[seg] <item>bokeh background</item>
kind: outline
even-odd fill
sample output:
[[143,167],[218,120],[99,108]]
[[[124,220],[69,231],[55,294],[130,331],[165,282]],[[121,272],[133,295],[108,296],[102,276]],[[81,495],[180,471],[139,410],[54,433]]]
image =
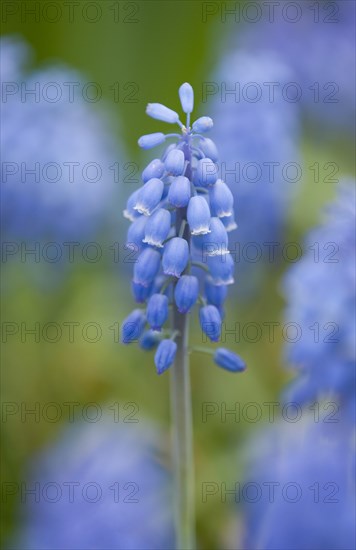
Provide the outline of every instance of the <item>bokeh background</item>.
[[[57,445],[65,430],[78,423],[97,428],[99,434],[109,426],[117,435],[137,425],[124,422],[127,417],[157,425],[161,434],[159,442],[159,462],[169,470],[169,375],[156,376],[152,353],[119,344],[118,326],[134,306],[129,290],[132,266],[123,247],[128,224],[121,218],[127,196],[138,187],[139,175],[151,157],[137,147],[138,136],[161,129],[162,125],[145,116],[145,104],[155,100],[178,110],[178,86],[187,80],[195,90],[196,114],[215,117],[217,139],[223,161],[225,144],[228,162],[270,161],[297,162],[302,176],[293,183],[277,178],[270,198],[259,185],[240,184],[245,194],[239,206],[239,184],[231,180],[237,204],[237,217],[245,242],[271,240],[303,244],[304,235],[321,220],[324,206],[333,199],[340,179],[354,175],[353,150],[354,21],[353,2],[312,2],[299,2],[302,18],[293,24],[294,11],[281,13],[288,3],[280,2],[271,23],[264,3],[260,3],[261,19],[250,2],[233,2],[240,16],[224,13],[224,2],[164,1],[77,2],[71,17],[64,2],[3,2],[2,34],[24,43],[31,53],[26,53],[21,81],[43,82],[71,80],[94,83],[102,96],[96,101],[62,102],[53,118],[47,101],[25,100],[29,113],[16,117],[17,108],[2,98],[4,151],[2,161],[29,162],[65,161],[96,162],[104,166],[100,189],[88,197],[85,183],[72,196],[62,178],[55,191],[62,208],[58,211],[49,199],[26,203],[26,191],[19,186],[17,196],[9,194],[4,180],[3,242],[14,244],[16,252],[2,257],[2,438],[2,471],[3,483],[2,528],[3,544],[16,549],[15,539],[23,532],[27,507],[19,490],[38,454],[51,445]],[[293,375],[285,368],[283,332],[278,327],[271,343],[265,323],[283,323],[285,300],[281,292],[281,280],[296,258],[289,260],[280,256],[272,263],[260,261],[236,267],[236,286],[230,290],[226,311],[227,327],[240,322],[241,337],[227,336],[227,343],[247,361],[248,371],[236,377],[215,367],[204,355],[192,355],[191,365],[196,471],[197,530],[200,549],[236,547],[241,521],[239,510],[231,499],[221,503],[219,496],[202,501],[202,484],[207,481],[230,486],[243,479],[247,441],[269,425],[266,402],[280,401],[280,392]],[[297,82],[303,93],[298,102],[279,97],[274,104],[264,98],[258,102],[223,100],[222,83],[263,82]],[[21,247],[54,242],[61,244],[72,240],[80,243],[71,263],[66,255],[58,263],[21,255]],[[221,417],[221,410],[252,402],[259,405],[263,416],[257,421],[249,421],[245,415]],[[248,323],[257,323],[263,332],[257,342],[242,333]],[[201,333],[194,319],[191,326],[191,341],[201,344]],[[3,81],[17,79],[6,64],[3,42]],[[215,414],[204,418],[205,403],[214,403]],[[8,143],[5,133],[10,125],[16,129]],[[236,125],[228,133],[224,124],[236,120]],[[337,101],[329,103],[324,100],[332,91]],[[91,259],[99,247],[102,254],[97,261]],[[25,331],[37,327],[39,338]],[[161,517],[160,503],[151,512]],[[73,323],[74,337],[69,336],[68,323]],[[77,404],[71,417],[68,402]],[[88,242],[96,242],[96,249],[85,248]],[[33,135],[25,129],[32,124],[36,129]],[[215,83],[206,97],[207,83]],[[264,234],[270,226],[273,230],[266,240]],[[65,73],[45,73],[52,68]],[[118,162],[118,171],[108,168]],[[315,101],[316,82],[320,94]],[[61,185],[66,198],[61,201]],[[45,154],[48,141],[52,149]]]

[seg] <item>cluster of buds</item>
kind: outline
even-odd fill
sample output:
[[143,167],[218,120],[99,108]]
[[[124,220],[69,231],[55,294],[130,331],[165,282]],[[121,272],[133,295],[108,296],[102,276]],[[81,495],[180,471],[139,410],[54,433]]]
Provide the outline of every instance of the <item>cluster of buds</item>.
[[[145,309],[135,309],[125,320],[122,327],[122,342],[127,343],[138,340],[141,347],[146,350],[156,348],[155,361],[158,374],[162,373],[174,363],[177,347],[175,340],[177,332],[174,328],[167,330],[164,326],[168,320],[170,306],[177,308],[181,314],[188,314],[197,303],[200,307],[199,316],[201,329],[213,343],[220,341],[224,302],[227,294],[227,286],[233,283],[234,263],[228,249],[228,232],[236,228],[233,209],[233,196],[227,185],[219,178],[217,165],[218,155],[216,146],[212,140],[202,135],[213,127],[213,120],[206,116],[197,119],[190,127],[190,116],[193,109],[194,98],[193,89],[187,82],[179,88],[180,101],[186,117],[186,125],[182,124],[177,113],[161,104],[148,104],[146,113],[153,118],[168,123],[178,124],[181,129],[181,134],[154,133],[142,136],[138,141],[140,148],[150,149],[172,139],[174,143],[168,145],[160,158],[153,159],[142,172],[143,185],[129,197],[124,214],[132,223],[129,229],[126,246],[140,252],[134,267],[132,293],[137,303],[145,304]],[[225,348],[218,348],[214,354],[214,360],[220,366],[233,372],[244,370],[245,366],[240,357]],[[198,274],[204,274],[204,281]],[[151,328],[145,331],[146,324]]]

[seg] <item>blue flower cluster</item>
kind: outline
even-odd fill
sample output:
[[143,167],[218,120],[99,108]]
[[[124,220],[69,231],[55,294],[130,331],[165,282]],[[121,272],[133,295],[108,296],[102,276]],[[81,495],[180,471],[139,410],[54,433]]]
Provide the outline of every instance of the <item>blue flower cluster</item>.
[[324,224],[311,232],[306,241],[306,254],[287,274],[284,285],[287,301],[286,322],[294,322],[301,332],[294,343],[285,343],[286,359],[298,369],[300,376],[287,393],[288,398],[303,402],[313,400],[319,395],[334,393],[344,402],[355,398],[355,364],[356,360],[355,337],[356,332],[355,317],[356,282],[355,276],[356,214],[355,180],[340,182],[337,200],[329,209],[328,218]]
[[[244,534],[238,546],[247,550],[296,550],[353,550],[355,542],[355,466],[354,433],[349,417],[336,414],[331,422],[321,416],[317,423],[315,417],[284,425],[279,424],[267,432],[266,436],[257,438],[253,452],[249,459],[248,477],[242,486],[251,488],[249,493],[245,488],[244,509]],[[328,415],[330,421],[330,409]]]
[[162,459],[159,455],[159,437],[156,429],[147,422],[123,424],[115,424],[112,419],[101,419],[98,423],[72,425],[60,439],[37,458],[26,482],[26,486],[39,489],[38,497],[27,495],[23,504],[24,526],[20,541],[12,547],[39,550],[80,550],[84,549],[133,550],[161,550],[174,547],[173,513],[170,505],[171,499],[170,477],[162,465]]
[[3,210],[2,215],[2,231],[6,237],[23,241],[42,240],[60,242],[90,239],[101,224],[108,219],[114,192],[114,173],[110,168],[117,159],[117,145],[106,121],[83,96],[84,81],[81,75],[63,66],[51,66],[28,72],[27,68],[31,59],[30,47],[18,37],[5,36],[1,40],[1,55],[0,72],[3,96],[0,107],[2,126],[1,139],[2,161],[1,181]]
[[[170,338],[165,338],[167,331],[161,330],[168,319],[170,304],[183,314],[188,314],[196,303],[200,303],[199,318],[202,331],[214,342],[218,342],[220,338],[224,300],[227,293],[227,285],[233,283],[234,261],[228,249],[228,232],[235,226],[232,194],[225,182],[218,178],[217,162],[218,154],[214,142],[203,135],[214,126],[212,119],[205,116],[198,118],[190,127],[190,119],[194,101],[193,88],[186,82],[179,89],[180,102],[187,119],[185,127],[176,112],[158,103],[148,104],[147,115],[164,122],[178,124],[182,134],[170,134],[156,133],[142,136],[138,142],[143,149],[150,149],[172,138],[176,141],[168,145],[161,156],[151,161],[142,173],[143,186],[137,190],[129,197],[124,214],[132,223],[128,231],[127,246],[140,252],[134,270],[132,289],[135,300],[139,303],[146,303],[145,309],[135,309],[122,324],[122,342],[128,343],[139,339],[142,349],[151,349],[158,345],[155,357],[156,371],[160,374],[173,364],[176,352],[175,332],[170,333]],[[215,362],[222,367],[234,372],[244,370],[244,364],[238,356],[228,350],[220,349],[214,355]],[[194,270],[205,273],[204,292],[200,294],[200,281]],[[147,323],[151,329],[147,332],[143,332]]]
[[[275,55],[268,52],[259,52],[253,55],[247,51],[237,50],[226,55],[213,76],[214,81],[209,106],[216,119],[215,140],[219,148],[224,151],[224,158],[220,165],[221,177],[225,178],[234,196],[239,229],[230,239],[230,249],[235,252],[240,274],[239,281],[245,298],[258,289],[264,272],[263,266],[276,264],[279,255],[271,259],[268,246],[273,243],[277,244],[277,253],[283,243],[283,229],[288,216],[288,207],[300,180],[299,127],[298,105],[284,101],[282,87],[295,79],[293,72]],[[271,92],[267,85],[272,83],[278,83]]]

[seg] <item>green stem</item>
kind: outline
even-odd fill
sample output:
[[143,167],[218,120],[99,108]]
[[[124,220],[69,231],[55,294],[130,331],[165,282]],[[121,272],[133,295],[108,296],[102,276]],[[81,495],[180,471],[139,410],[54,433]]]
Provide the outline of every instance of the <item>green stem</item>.
[[195,346],[189,350],[189,353],[195,352],[202,353],[210,355],[214,355],[215,351],[214,349],[206,348],[208,347],[199,346]]
[[[176,550],[195,550],[195,515],[194,496],[195,492],[194,479],[194,463],[191,395],[189,365],[188,332],[188,316],[180,313],[175,306],[173,312],[173,331],[179,332],[176,338],[177,350],[175,362],[171,370],[171,398],[173,445],[173,459],[175,483],[174,488],[176,536]],[[189,227],[186,221],[186,209],[178,209],[176,217],[176,232],[189,243],[190,239]],[[188,141],[184,146],[185,157],[188,163],[185,175],[191,180],[191,168],[190,163],[191,155]]]
[[179,313],[176,308],[173,315],[175,330],[179,330],[179,334],[176,339],[177,351],[175,363],[171,371],[171,395],[173,442],[173,459],[175,478],[174,496],[175,500],[177,550],[193,550],[195,546],[194,481],[194,468],[191,398],[189,368],[188,341],[188,316]]

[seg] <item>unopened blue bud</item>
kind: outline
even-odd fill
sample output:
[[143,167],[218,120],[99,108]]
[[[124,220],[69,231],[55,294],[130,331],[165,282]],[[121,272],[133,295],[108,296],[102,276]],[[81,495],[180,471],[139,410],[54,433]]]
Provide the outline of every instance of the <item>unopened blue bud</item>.
[[165,167],[164,166],[163,162],[159,159],[153,159],[142,172],[142,179],[145,184],[148,181],[153,178],[161,178],[164,172]]
[[179,311],[184,314],[188,312],[195,304],[198,298],[199,294],[199,283],[197,277],[189,275],[183,275],[176,284],[174,294],[176,304]]
[[140,284],[144,286],[150,286],[154,280],[160,268],[161,255],[158,251],[152,248],[148,247],[142,251],[137,259],[137,261],[134,265],[134,276],[133,278],[134,282]]
[[218,151],[216,146],[214,142],[209,138],[205,138],[200,141],[199,147],[202,151],[206,157],[210,158],[213,162],[217,162],[218,160]]
[[145,135],[140,137],[138,141],[138,145],[142,148],[147,150],[152,148],[163,143],[165,140],[165,135],[162,133],[157,132],[159,133],[153,133]]
[[227,285],[215,285],[210,278],[207,278],[205,282],[205,295],[207,300],[209,304],[215,305],[220,311],[225,301],[227,294]]
[[163,339],[160,343],[155,354],[155,359],[154,357],[157,373],[162,374],[166,370],[173,364],[175,357],[177,349],[177,344],[173,340],[167,339]]
[[233,215],[233,207],[234,201],[232,193],[226,183],[219,179],[218,179],[213,187],[211,187],[209,191],[211,213],[215,216],[217,216],[220,218],[229,217]]
[[188,263],[189,257],[189,247],[187,241],[184,239],[179,237],[175,237],[170,240],[166,244],[164,249],[162,261],[163,270],[166,275],[174,276],[179,278],[186,267]]
[[218,175],[218,168],[216,164],[209,158],[203,158],[198,161],[196,169],[195,178],[195,182],[197,185],[205,187],[213,185],[216,183]]
[[151,215],[152,212],[157,206],[160,202],[162,198],[164,187],[163,181],[157,178],[152,178],[141,188],[139,193],[137,197],[136,204],[133,208],[138,211],[138,212],[147,216]]
[[188,205],[191,194],[191,185],[189,179],[184,176],[179,176],[173,180],[169,188],[168,195],[168,202],[174,206],[178,208],[185,207]]
[[205,117],[201,117],[194,122],[192,126],[193,131],[197,133],[203,133],[209,131],[213,126],[213,120],[209,117],[203,116]]
[[132,293],[134,298],[137,303],[144,303],[150,295],[151,293],[152,286],[145,286],[141,284],[133,282],[132,280],[131,287]]
[[187,219],[189,224],[191,235],[202,235],[206,234],[210,232],[210,227],[209,229],[211,215],[209,206],[206,200],[201,196],[196,195],[191,198],[188,205],[187,212]]
[[145,235],[145,229],[148,218],[142,215],[134,220],[130,226],[128,230],[126,244],[127,249],[135,251],[139,251],[142,247],[142,242]]
[[174,111],[159,103],[148,103],[146,110],[146,114],[155,119],[169,123],[176,123],[180,120],[178,114]]
[[215,342],[219,341],[221,333],[221,326],[222,322],[221,317],[219,311],[214,305],[208,305],[201,308],[199,312],[199,316],[200,324],[202,331],[208,336],[211,341]]
[[166,295],[162,294],[153,294],[148,301],[146,313],[148,322],[152,330],[160,331],[163,325],[166,321],[168,317],[168,299]]
[[160,336],[157,332],[152,330],[148,330],[143,333],[139,341],[139,346],[144,350],[148,351],[154,349],[158,344],[160,340]]
[[225,348],[218,348],[215,352],[214,356],[214,360],[217,365],[231,372],[241,372],[246,369],[246,365],[244,361],[236,354],[229,350]]
[[166,170],[174,176],[181,176],[184,172],[185,164],[185,160],[183,151],[176,148],[169,151],[165,160],[165,166]]
[[136,218],[141,217],[140,213],[135,210],[134,208],[137,202],[137,199],[139,195],[140,191],[140,189],[138,189],[131,194],[127,201],[126,207],[124,211],[123,212],[124,217],[130,220],[130,221],[134,221]]
[[163,208],[159,208],[148,218],[145,226],[145,230],[143,242],[148,244],[154,246],[162,248],[163,244],[169,233],[171,228],[171,215],[169,211]]
[[146,319],[144,312],[140,309],[136,309],[130,313],[128,317],[123,321],[122,326],[122,343],[127,344],[132,342],[138,340],[142,333],[145,327]]
[[231,254],[227,254],[220,256],[208,256],[206,259],[210,274],[213,281],[215,285],[226,285],[233,284],[234,280],[233,273],[234,275],[234,262]]
[[194,103],[194,94],[192,86],[188,83],[185,83],[180,86],[179,91],[179,95],[183,111],[187,114],[191,113],[193,111]]
[[210,232],[209,234],[193,237],[194,241],[194,245],[198,247],[201,251],[203,258],[202,258],[204,262],[207,256],[217,256],[227,254],[229,253],[228,248],[228,235],[226,230],[223,224],[220,219],[216,217],[212,217],[210,220]]

